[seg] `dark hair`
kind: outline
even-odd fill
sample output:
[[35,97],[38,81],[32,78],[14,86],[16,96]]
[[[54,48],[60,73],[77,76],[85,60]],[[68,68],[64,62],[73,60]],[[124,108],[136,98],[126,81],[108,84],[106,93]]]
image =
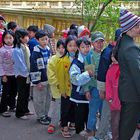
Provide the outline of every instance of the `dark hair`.
[[27,30],[29,31],[33,31],[35,34],[38,30],[38,26],[32,25],[28,27]]
[[73,23],[73,24],[70,25],[70,30],[73,29],[77,30],[78,29],[78,25]]
[[59,39],[57,42],[56,48],[59,48],[61,46],[59,45],[65,46],[65,40],[63,39]]
[[23,37],[28,36],[28,34],[27,30],[23,29],[20,29],[16,30],[15,34],[14,47],[19,47],[20,49],[20,44],[22,43],[20,39],[21,38],[25,38]]
[[82,42],[86,45],[91,45],[90,41],[85,37],[83,37],[79,38],[76,42],[77,45],[79,48]]
[[7,29],[10,30],[8,29],[14,30],[17,26],[16,22],[11,21],[11,23],[10,21],[7,25]]
[[40,30],[36,32],[35,37],[38,41],[40,37],[41,38],[48,35],[47,34],[47,33],[44,32],[46,31]]
[[72,29],[68,31],[68,37],[69,35],[73,35],[77,37],[78,37],[78,31],[76,29]]
[[10,34],[14,39],[15,37],[14,33],[10,30],[5,30],[2,36],[2,43],[3,45],[6,44],[4,40],[5,36],[8,34]]
[[63,56],[61,57],[63,57],[68,53],[67,46],[69,42],[74,40],[76,42],[77,41],[77,37],[72,35],[70,35],[66,38],[65,43],[65,52]]
[[127,33],[123,33],[118,39],[115,47],[113,51],[113,54],[116,60],[118,61],[118,53],[120,48],[120,44],[123,36],[124,35]]

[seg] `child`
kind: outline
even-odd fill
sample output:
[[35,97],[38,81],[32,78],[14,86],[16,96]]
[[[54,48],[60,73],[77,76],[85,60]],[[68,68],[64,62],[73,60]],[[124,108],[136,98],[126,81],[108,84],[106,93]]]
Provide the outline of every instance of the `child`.
[[72,85],[72,91],[71,95],[70,100],[76,104],[75,109],[75,121],[76,133],[82,135],[83,135],[83,131],[85,127],[85,123],[87,123],[88,109],[88,100],[86,100],[86,98],[82,89],[82,86],[86,84],[86,83],[90,81],[91,77],[93,76],[93,72],[92,69],[85,71],[84,66],[84,62],[85,56],[89,53],[90,47],[90,42],[85,38],[81,38],[77,40],[77,44],[79,52],[78,55],[73,61],[71,65],[69,73],[70,73],[70,77]]
[[89,54],[87,56],[85,60],[85,65],[90,65],[94,72],[94,77],[84,86],[84,90],[86,95],[86,97],[89,101],[89,110],[87,126],[87,131],[89,135],[88,140],[93,140],[95,135],[96,129],[97,116],[97,112],[100,112],[101,114],[102,100],[100,99],[99,92],[97,89],[97,79],[96,81],[98,67],[101,53],[101,51],[104,45],[104,35],[100,32],[96,32],[91,35],[91,41],[92,47]]
[[[61,131],[63,136],[67,138],[70,137],[71,137],[71,135],[69,131],[69,128],[75,129],[74,128],[74,120],[75,122],[74,113],[74,104],[69,100],[71,93],[71,85],[69,73],[69,69],[72,61],[75,57],[75,55],[77,51],[77,47],[76,42],[77,38],[74,36],[69,35],[65,42],[65,53],[62,57],[59,63],[59,66],[58,75],[62,75],[61,76],[59,79],[59,87],[61,95],[61,127],[62,127]],[[68,127],[68,122],[70,122],[70,126]]]
[[12,31],[14,34],[15,32],[18,28],[18,26],[16,22],[12,21],[7,24],[7,29]]
[[38,26],[32,25],[28,27],[27,30],[28,31],[30,40],[29,40],[28,44],[31,55],[33,51],[33,50],[36,45],[38,45],[38,43],[36,39],[35,40],[35,35],[38,30]]
[[10,117],[11,116],[9,112],[8,111],[8,105],[10,108],[10,110],[14,110],[16,105],[16,100],[15,98],[17,94],[16,85],[16,79],[14,73],[14,62],[12,58],[13,47],[14,35],[12,32],[13,31],[6,30],[3,34],[2,39],[2,41],[3,45],[1,49],[0,47],[0,76],[2,76],[2,83],[3,85],[2,90],[2,94],[0,106],[0,113],[2,113],[2,116],[6,117]]
[[60,119],[58,119],[60,115],[60,103],[61,95],[59,89],[60,85],[59,87],[59,80],[61,76],[62,75],[58,75],[59,66],[59,62],[61,58],[64,54],[64,47],[65,43],[64,40],[60,39],[61,40],[58,40],[56,48],[56,55],[52,56],[52,57],[49,62],[48,65],[47,69],[48,81],[50,85],[52,97],[52,101],[51,102],[49,111],[48,115],[51,119],[51,123],[48,128],[48,133],[54,133],[55,131],[55,127]]
[[48,43],[48,37],[46,33],[44,31],[40,30],[36,33],[36,35],[35,36],[39,44],[40,45],[35,46],[33,51],[31,55],[30,62],[30,70],[31,80],[33,84],[33,100],[35,111],[37,115],[37,119],[41,124],[48,125],[50,122],[50,118],[48,117],[48,113],[50,102],[50,96],[48,82],[47,82],[48,80],[46,70],[48,62],[49,56],[50,58],[50,53],[49,49],[47,45]]
[[49,39],[48,41],[48,45],[50,49],[52,55],[56,54],[55,45],[55,40],[54,35],[55,37],[55,27],[51,26],[53,25],[45,24],[44,26],[44,30],[47,34]]
[[17,29],[15,33],[14,48],[13,52],[14,66],[15,74],[17,82],[18,95],[16,111],[16,117],[19,118],[26,120],[28,119],[27,115],[31,115],[34,114],[30,112],[28,108],[28,102],[30,86],[29,78],[30,62],[29,63],[30,52],[28,48],[27,44],[29,40],[28,33],[26,30],[22,29]]
[[119,140],[119,129],[120,113],[121,107],[120,102],[118,96],[118,83],[120,72],[119,65],[115,58],[114,59],[113,53],[111,57],[112,63],[110,67],[107,72],[106,79],[106,99],[109,103],[110,104],[111,116],[111,122],[112,132],[113,140]]

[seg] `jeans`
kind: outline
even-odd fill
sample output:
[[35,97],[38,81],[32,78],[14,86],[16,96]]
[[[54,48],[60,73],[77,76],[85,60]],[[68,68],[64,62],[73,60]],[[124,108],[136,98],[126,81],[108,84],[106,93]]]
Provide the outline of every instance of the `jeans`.
[[96,120],[97,122],[96,116],[97,112],[101,110],[102,102],[101,98],[100,100],[99,91],[96,89],[98,88],[92,88],[90,92],[91,94],[91,98],[89,102],[89,111],[88,118],[87,129],[90,131],[96,131]]

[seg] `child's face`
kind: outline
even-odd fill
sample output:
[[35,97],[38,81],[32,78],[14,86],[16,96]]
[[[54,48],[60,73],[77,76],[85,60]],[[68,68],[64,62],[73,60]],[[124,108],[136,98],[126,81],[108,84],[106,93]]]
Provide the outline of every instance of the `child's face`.
[[82,42],[79,48],[79,50],[82,54],[86,56],[89,52],[90,50],[90,45],[87,45]]
[[27,34],[26,37],[25,35],[22,39],[21,37],[20,39],[23,44],[27,44],[29,40],[29,38]]
[[75,53],[76,52],[78,48],[76,43],[77,42],[73,40],[71,41],[67,44],[67,49],[69,53]]
[[31,31],[28,31],[29,35],[29,38],[34,38],[35,36],[35,32]]
[[4,41],[6,45],[10,46],[14,45],[13,44],[14,39],[12,35],[8,34],[6,34],[4,38]]
[[93,47],[94,47],[95,51],[100,52],[101,52],[101,51],[103,48],[104,44],[104,40],[100,40],[102,39],[98,40],[92,43]]
[[43,36],[43,37],[38,39],[38,41],[41,47],[45,48],[47,46],[48,42],[48,37],[47,36]]
[[0,29],[3,29],[4,27],[4,21],[2,20],[0,20]]
[[65,50],[63,45],[60,45],[56,50],[62,57],[64,54],[64,52]]

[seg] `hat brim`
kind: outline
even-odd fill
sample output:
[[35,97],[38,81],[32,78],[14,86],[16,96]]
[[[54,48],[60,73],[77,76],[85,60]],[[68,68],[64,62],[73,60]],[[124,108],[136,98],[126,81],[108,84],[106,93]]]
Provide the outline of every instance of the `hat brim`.
[[99,37],[93,40],[91,38],[91,41],[92,43],[98,41],[98,40],[102,40],[105,41],[105,39],[101,37]]

